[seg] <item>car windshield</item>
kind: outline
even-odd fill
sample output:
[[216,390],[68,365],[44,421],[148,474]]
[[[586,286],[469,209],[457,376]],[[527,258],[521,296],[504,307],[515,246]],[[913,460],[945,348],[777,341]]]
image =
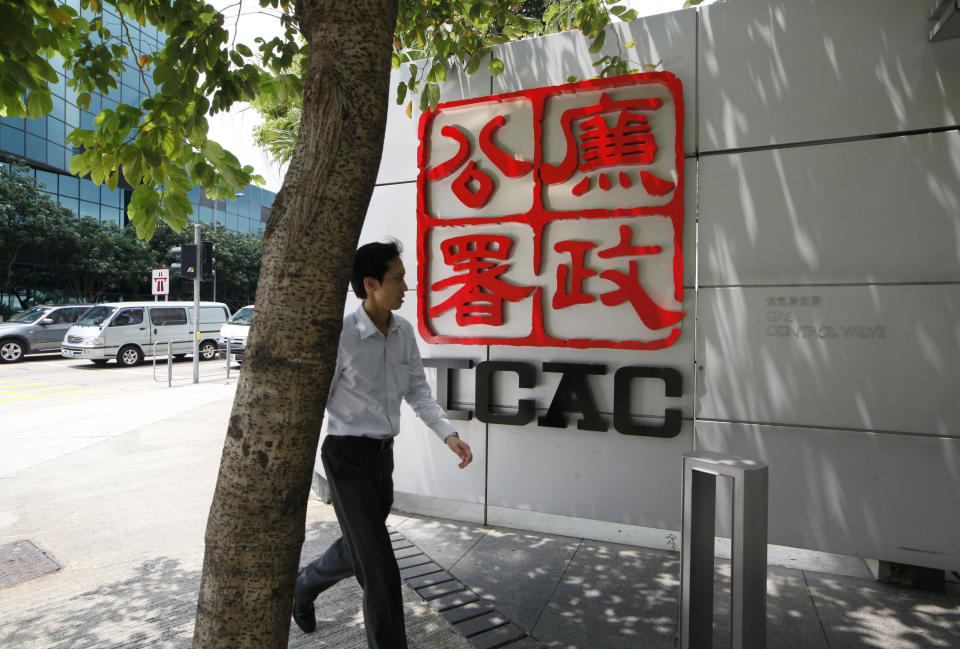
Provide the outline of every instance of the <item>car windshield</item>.
[[244,307],[235,313],[229,320],[229,324],[250,325],[252,321],[254,307]]
[[8,322],[27,323],[32,323],[39,319],[43,315],[49,311],[49,307],[33,307],[27,310],[22,311],[12,316]]
[[100,326],[116,309],[116,307],[104,306],[97,306],[92,308],[84,314],[76,324],[79,326]]

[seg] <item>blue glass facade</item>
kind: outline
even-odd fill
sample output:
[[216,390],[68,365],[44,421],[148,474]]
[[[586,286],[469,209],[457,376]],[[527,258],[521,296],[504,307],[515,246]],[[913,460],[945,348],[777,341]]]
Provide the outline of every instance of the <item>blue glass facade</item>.
[[[149,94],[136,61],[139,54],[157,51],[163,38],[154,27],[127,22],[135,51],[125,61],[128,70],[122,74],[117,88],[108,93],[93,93],[88,111],[81,110],[76,103],[76,92],[68,88],[59,58],[50,62],[58,72],[59,81],[51,86],[53,109],[47,116],[36,120],[0,117],[0,151],[16,158],[31,167],[41,188],[77,216],[89,216],[105,223],[114,223],[122,227],[127,223],[126,210],[130,191],[120,188],[112,192],[105,186],[94,185],[91,181],[69,175],[69,163],[74,151],[65,142],[66,136],[76,127],[93,129],[95,116],[104,108],[115,108],[120,102],[137,105]],[[247,186],[234,201],[215,202],[206,198],[201,188],[195,187],[189,195],[193,208],[192,219],[207,223],[220,223],[233,230],[245,233],[258,233],[264,228],[275,197],[275,193],[253,186]],[[103,9],[104,25],[115,35],[121,33],[121,22],[114,12]],[[88,18],[94,17],[90,11],[81,11],[79,0],[66,0],[68,4]]]

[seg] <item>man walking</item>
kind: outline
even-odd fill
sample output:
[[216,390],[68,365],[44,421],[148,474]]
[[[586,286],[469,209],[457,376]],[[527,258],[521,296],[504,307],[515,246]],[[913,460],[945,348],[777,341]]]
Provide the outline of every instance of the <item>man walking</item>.
[[355,575],[363,590],[363,611],[369,648],[374,649],[407,649],[399,571],[385,523],[393,501],[393,439],[399,432],[400,400],[405,398],[417,414],[460,459],[461,470],[473,460],[470,446],[460,439],[430,391],[410,322],[390,312],[400,309],[407,286],[398,242],[368,244],[358,248],[350,284],[363,305],[344,318],[336,369],[327,401],[328,433],[322,445],[321,456],[342,535],[320,557],[300,570],[296,585],[292,618],[301,630],[308,633],[316,629],[314,601],[319,594],[343,578]]

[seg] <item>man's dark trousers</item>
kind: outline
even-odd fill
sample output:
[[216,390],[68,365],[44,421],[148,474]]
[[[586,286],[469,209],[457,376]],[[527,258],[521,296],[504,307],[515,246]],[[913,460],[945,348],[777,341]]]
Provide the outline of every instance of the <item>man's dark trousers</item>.
[[369,649],[407,649],[400,575],[385,522],[392,506],[393,492],[393,461],[392,440],[383,441],[370,438],[328,435],[322,444],[321,456],[342,535],[325,553],[302,570],[297,583],[298,592],[309,601],[337,582],[354,574],[363,589],[363,610]]

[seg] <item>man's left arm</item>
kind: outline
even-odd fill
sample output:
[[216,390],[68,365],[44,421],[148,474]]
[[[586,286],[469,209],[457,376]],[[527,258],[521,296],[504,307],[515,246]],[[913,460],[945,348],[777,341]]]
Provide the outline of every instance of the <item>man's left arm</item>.
[[460,439],[456,430],[446,417],[446,413],[437,402],[427,381],[421,357],[411,330],[409,332],[408,348],[409,386],[404,398],[420,418],[461,460],[459,468],[465,468],[472,460],[472,452],[468,444]]

